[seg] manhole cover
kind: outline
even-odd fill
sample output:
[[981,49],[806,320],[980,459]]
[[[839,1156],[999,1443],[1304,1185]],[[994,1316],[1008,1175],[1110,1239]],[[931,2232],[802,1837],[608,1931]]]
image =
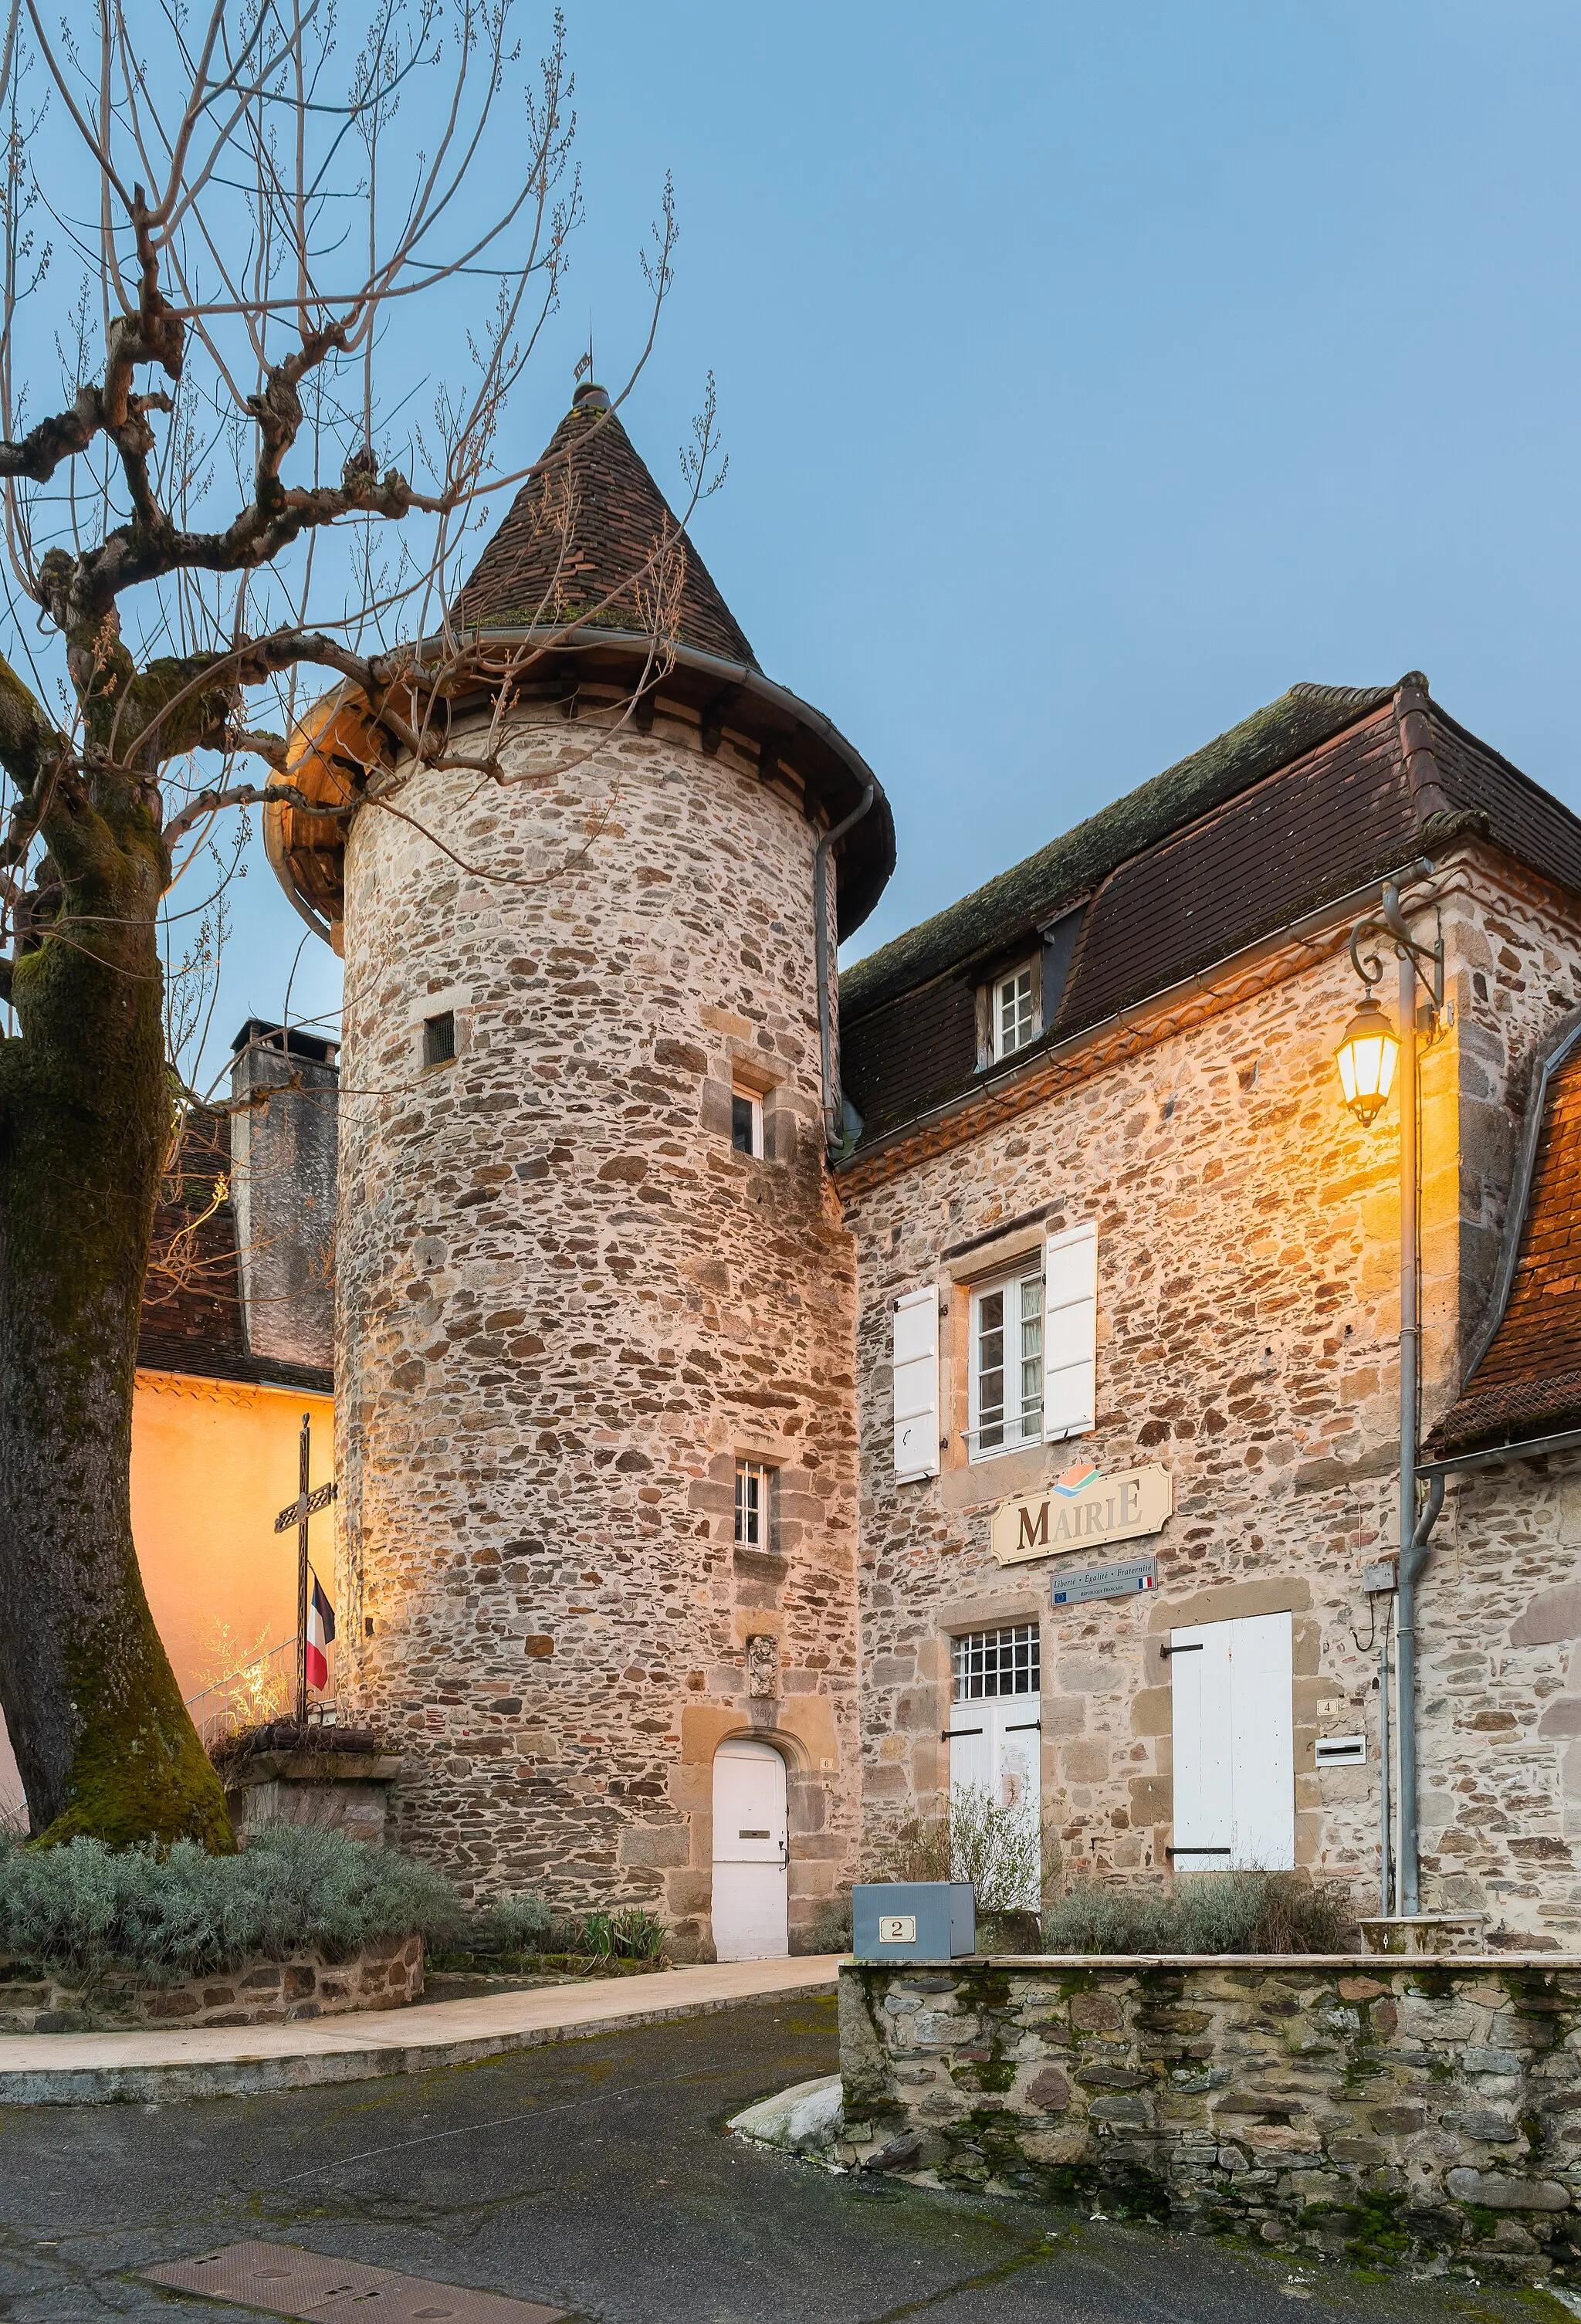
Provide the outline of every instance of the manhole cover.
[[309,2324],[318,2319],[354,2316],[373,2324],[558,2324],[565,2311],[492,2293],[408,2276],[382,2268],[332,2258],[289,2246],[247,2241],[186,2261],[140,2271],[142,2279],[171,2290],[248,2306]]

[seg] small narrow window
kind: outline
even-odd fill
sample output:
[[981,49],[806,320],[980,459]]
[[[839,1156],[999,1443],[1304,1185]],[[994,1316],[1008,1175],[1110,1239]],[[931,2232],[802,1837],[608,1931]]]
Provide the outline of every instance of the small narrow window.
[[994,1058],[1007,1058],[1032,1041],[1037,1029],[1034,1004],[1033,967],[1029,964],[996,982],[993,992]]
[[771,1498],[775,1471],[765,1463],[740,1459],[735,1466],[734,1542],[741,1547],[768,1551],[772,1545]]
[[973,1295],[970,1351],[970,1457],[974,1460],[1039,1442],[1043,1434],[1043,1274],[1042,1268],[981,1289]]
[[426,1067],[453,1062],[455,1056],[455,1030],[454,1012],[447,1010],[425,1019],[423,1026],[423,1061]]
[[731,1138],[733,1149],[745,1156],[761,1159],[764,1151],[763,1132],[763,1104],[760,1095],[737,1088],[732,1093],[731,1109]]

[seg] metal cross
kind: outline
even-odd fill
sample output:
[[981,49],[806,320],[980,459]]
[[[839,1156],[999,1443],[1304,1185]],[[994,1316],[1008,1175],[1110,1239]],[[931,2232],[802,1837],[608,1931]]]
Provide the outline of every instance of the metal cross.
[[297,1499],[278,1515],[273,1530],[280,1535],[297,1526],[299,1542],[297,1656],[297,1724],[300,1729],[307,1726],[307,1646],[308,1603],[308,1520],[325,1508],[336,1498],[336,1484],[333,1480],[310,1490],[310,1415],[303,1414],[299,1435],[299,1489]]

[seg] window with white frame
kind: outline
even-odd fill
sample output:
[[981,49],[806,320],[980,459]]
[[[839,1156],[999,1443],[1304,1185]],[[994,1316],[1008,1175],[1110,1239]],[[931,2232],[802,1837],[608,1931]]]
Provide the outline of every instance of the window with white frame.
[[741,1547],[768,1551],[772,1547],[772,1496],[775,1471],[768,1465],[751,1460],[738,1460],[735,1466],[734,1542]]
[[1042,1441],[1043,1432],[1043,1356],[1044,1273],[1040,1252],[1038,1265],[1013,1277],[973,1291],[971,1302],[969,1454],[973,1461]]
[[750,1157],[762,1158],[764,1153],[763,1102],[759,1094],[738,1087],[731,1093],[731,1140],[734,1150]]
[[1033,1623],[959,1635],[951,1640],[953,1700],[958,1702],[1039,1693],[1041,1686],[1041,1650],[1039,1625]]
[[996,1060],[1007,1058],[1032,1041],[1037,1030],[1033,965],[1029,963],[996,982],[993,988],[993,1054]]

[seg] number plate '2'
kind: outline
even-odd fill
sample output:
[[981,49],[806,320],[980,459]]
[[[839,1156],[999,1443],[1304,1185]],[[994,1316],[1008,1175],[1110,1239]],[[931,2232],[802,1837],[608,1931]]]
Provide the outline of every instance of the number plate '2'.
[[897,1914],[879,1916],[878,1931],[879,1943],[915,1943],[916,1940],[916,1916]]

